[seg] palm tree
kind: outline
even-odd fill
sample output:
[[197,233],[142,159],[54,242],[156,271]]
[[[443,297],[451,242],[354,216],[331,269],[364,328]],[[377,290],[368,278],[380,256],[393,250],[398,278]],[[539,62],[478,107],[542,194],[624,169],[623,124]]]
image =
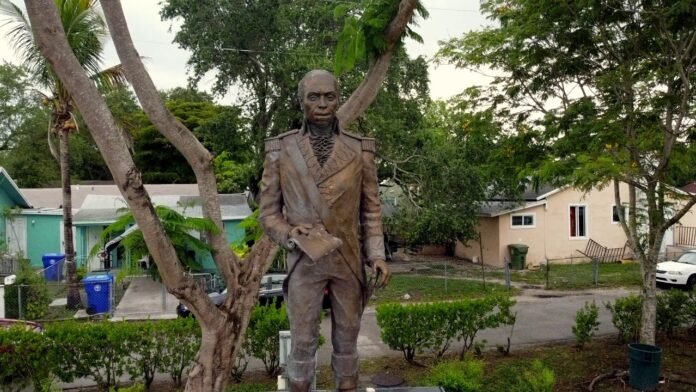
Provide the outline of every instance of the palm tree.
[[[53,70],[50,63],[42,56],[34,39],[29,21],[21,9],[8,0],[0,0],[0,15],[5,16],[5,25],[11,27],[7,35],[12,43],[14,49],[36,84],[45,90],[43,102],[51,110],[51,119],[48,131],[49,148],[59,162],[61,170],[63,222],[68,288],[67,308],[74,309],[80,307],[81,303],[77,281],[72,225],[72,209],[70,179],[70,156],[68,138],[71,133],[78,130],[74,101]],[[125,75],[120,65],[105,70],[101,69],[102,60],[101,56],[108,33],[106,25],[100,11],[98,0],[55,0],[68,41],[79,62],[98,87],[103,91],[125,85],[126,81]],[[59,152],[57,155],[51,141],[51,137],[59,137]]]

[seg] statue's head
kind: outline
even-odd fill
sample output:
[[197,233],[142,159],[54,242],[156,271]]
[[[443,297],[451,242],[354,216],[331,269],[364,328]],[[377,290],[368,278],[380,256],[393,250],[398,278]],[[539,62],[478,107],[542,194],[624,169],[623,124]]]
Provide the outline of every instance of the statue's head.
[[306,74],[299,83],[298,88],[298,97],[302,105],[305,119],[308,123],[319,126],[325,126],[330,125],[334,121],[339,102],[339,89],[337,79],[330,72],[323,70],[312,70]]

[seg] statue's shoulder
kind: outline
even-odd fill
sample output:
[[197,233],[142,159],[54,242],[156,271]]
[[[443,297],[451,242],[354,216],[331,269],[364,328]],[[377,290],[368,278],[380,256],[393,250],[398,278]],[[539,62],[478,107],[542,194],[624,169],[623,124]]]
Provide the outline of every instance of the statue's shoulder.
[[350,138],[354,139],[360,142],[363,151],[375,152],[375,139],[373,138],[366,137],[356,134],[352,133],[342,130],[341,132],[346,136]]
[[281,140],[286,137],[295,134],[299,132],[298,128],[290,131],[280,134],[274,137],[266,138],[265,141],[265,149],[266,153],[274,151],[279,151],[281,148]]

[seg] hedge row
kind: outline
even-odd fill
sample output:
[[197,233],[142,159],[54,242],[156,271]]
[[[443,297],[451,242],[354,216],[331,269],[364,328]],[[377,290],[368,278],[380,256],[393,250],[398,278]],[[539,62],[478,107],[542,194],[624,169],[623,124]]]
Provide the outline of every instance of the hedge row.
[[461,300],[457,301],[403,305],[398,303],[381,305],[377,307],[377,322],[380,328],[383,342],[392,349],[402,351],[407,361],[413,362],[416,354],[428,351],[434,351],[439,358],[446,352],[454,341],[463,341],[463,347],[459,357],[464,357],[465,352],[473,346],[476,335],[480,330],[515,324],[515,315],[510,311],[515,302],[508,297],[495,295],[476,299]]
[[[657,319],[656,327],[658,332],[671,336],[680,326],[687,325],[690,332],[696,333],[696,291],[685,292],[678,289],[672,289],[657,295]],[[606,308],[611,312],[613,325],[619,330],[619,338],[625,341],[634,342],[640,341],[640,326],[642,314],[642,309],[644,297],[635,295],[628,296],[616,299],[614,303],[605,303]]]
[[[148,389],[156,373],[168,373],[177,386],[181,385],[182,379],[197,353],[201,340],[200,328],[195,319],[184,319],[132,322],[63,322],[46,325],[43,335],[20,328],[0,331],[0,390],[20,390],[32,383],[35,390],[40,390],[54,378],[66,383],[81,378],[91,378],[102,391],[116,385],[121,376],[127,375],[133,380],[142,381]],[[279,352],[278,331],[290,328],[284,307],[258,306],[253,311],[246,337],[231,376],[240,380],[251,356],[263,360],[269,375],[278,372]]]

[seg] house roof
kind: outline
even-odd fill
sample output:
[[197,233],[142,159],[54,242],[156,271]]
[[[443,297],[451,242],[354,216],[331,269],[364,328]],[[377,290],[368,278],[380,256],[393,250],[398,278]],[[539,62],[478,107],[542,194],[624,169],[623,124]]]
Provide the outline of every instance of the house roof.
[[696,181],[694,181],[681,188],[681,190],[690,194],[696,194]]
[[[26,196],[31,205],[36,208],[60,208],[62,205],[62,188],[22,188],[20,193]],[[91,185],[80,184],[71,186],[73,208],[77,208],[82,205],[88,195],[104,195],[121,196],[120,192],[118,188],[115,184],[105,185]],[[147,184],[145,187],[150,196],[167,195],[175,195],[196,196],[199,194],[197,184]]]
[[[128,206],[121,195],[93,195],[87,195],[79,210],[73,217],[74,225],[110,224],[119,218]],[[180,213],[190,217],[203,217],[200,197],[187,195],[158,195],[151,198],[154,205],[162,205],[175,209]],[[240,220],[249,216],[252,212],[248,205],[245,194],[220,194],[220,200],[222,220]]]
[[522,201],[518,202],[500,201],[489,201],[483,204],[479,212],[479,216],[488,217],[494,217],[518,211],[545,204],[547,200],[534,201]]
[[14,181],[4,168],[0,167],[0,187],[17,206],[24,208],[28,208],[32,207],[31,203],[24,193],[19,189]]

